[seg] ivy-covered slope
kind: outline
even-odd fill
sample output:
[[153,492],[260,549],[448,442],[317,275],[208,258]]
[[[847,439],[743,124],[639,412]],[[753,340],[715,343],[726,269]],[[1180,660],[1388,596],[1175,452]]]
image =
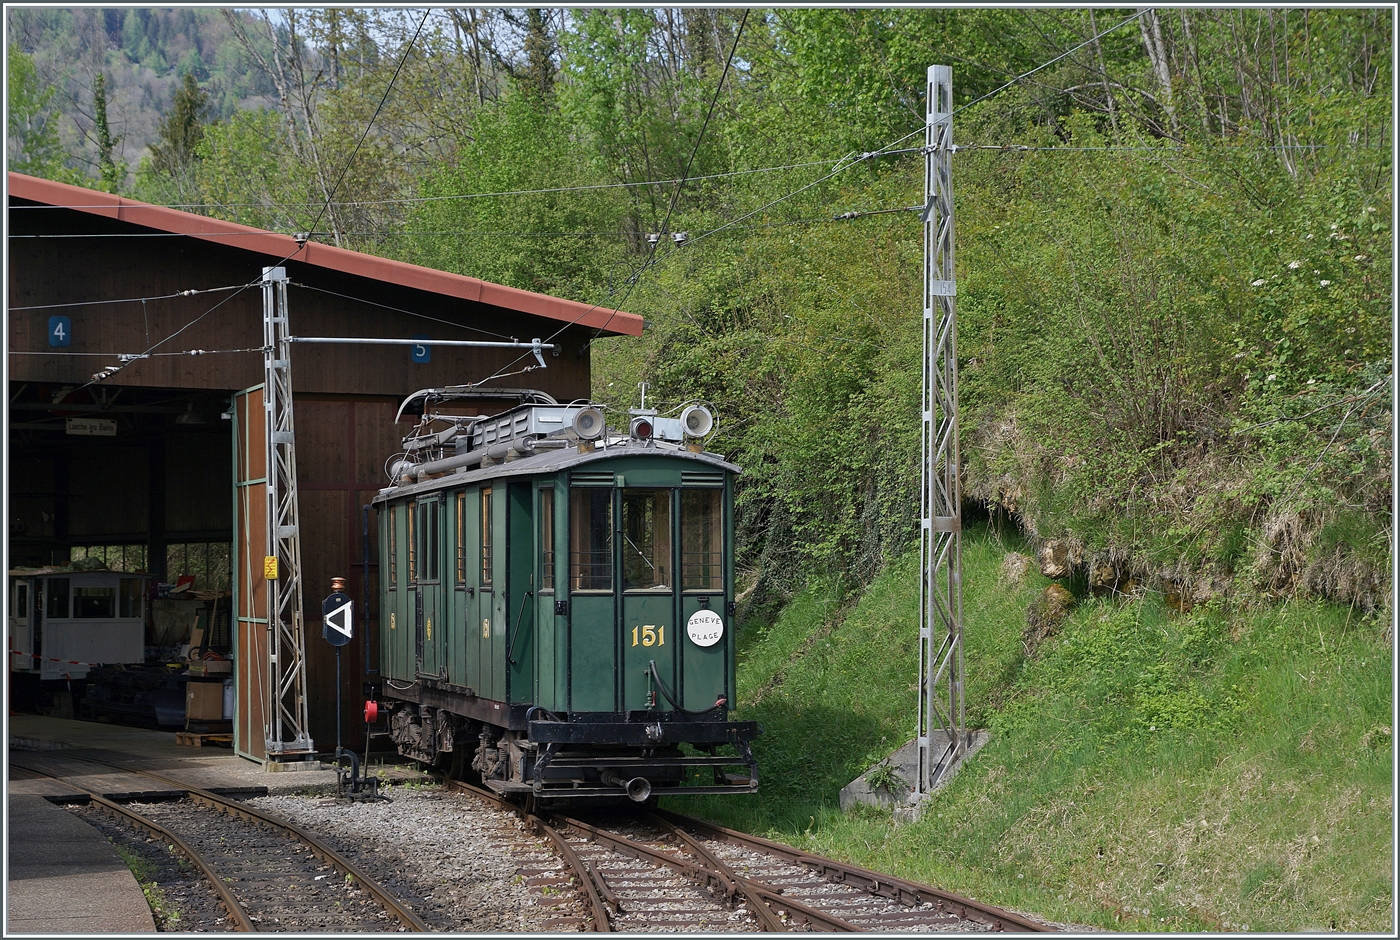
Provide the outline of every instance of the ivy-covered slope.
[[1246,609],[1218,602],[1175,614],[1157,596],[1083,598],[1057,630],[1027,653],[1026,610],[1049,582],[1035,568],[1006,564],[1007,550],[1026,546],[979,528],[964,539],[967,703],[970,724],[991,731],[991,740],[927,804],[918,822],[897,826],[887,810],[838,811],[838,789],[914,735],[917,668],[917,558],[906,556],[846,603],[821,586],[804,590],[772,623],[751,623],[744,638],[740,669],[739,712],[764,724],[754,750],[761,766],[758,796],[676,800],[677,806],[794,844],[1056,920],[1120,930],[1386,931],[1393,925],[1392,654],[1382,622],[1343,606],[1301,601]]

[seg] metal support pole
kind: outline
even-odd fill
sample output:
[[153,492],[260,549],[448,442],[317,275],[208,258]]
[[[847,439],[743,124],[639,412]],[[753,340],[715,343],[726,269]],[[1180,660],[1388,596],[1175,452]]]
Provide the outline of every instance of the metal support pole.
[[957,414],[957,379],[952,178],[952,67],[935,65],[928,68],[924,229],[924,360],[922,412],[922,452],[920,638],[917,798],[928,794],[966,752],[962,615],[961,508]]
[[341,665],[341,646],[335,647],[336,659],[336,754],[338,758],[343,749],[341,729],[342,719]]
[[362,508],[362,600],[363,668],[366,676],[376,675],[379,671],[371,666],[371,651],[369,621],[370,612],[369,597],[370,543],[369,515],[371,508],[371,504],[365,504]]
[[315,753],[309,733],[306,693],[302,574],[300,544],[287,299],[287,275],[284,267],[263,268],[264,341],[265,369],[264,404],[266,412],[267,454],[268,558],[276,565],[267,581],[269,646],[269,700],[265,708],[267,756],[271,759]]

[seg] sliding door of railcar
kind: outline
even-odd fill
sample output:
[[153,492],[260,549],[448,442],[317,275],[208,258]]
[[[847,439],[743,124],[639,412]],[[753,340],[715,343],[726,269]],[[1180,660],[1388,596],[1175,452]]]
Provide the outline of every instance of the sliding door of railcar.
[[[556,600],[568,598],[567,571],[561,564],[556,582],[556,559],[568,559],[567,534],[556,522],[564,515],[556,512],[557,491],[555,480],[551,479],[539,485],[536,492],[535,539],[537,589],[534,605],[536,612],[536,666],[533,701],[549,709],[566,710],[568,673],[567,618],[556,604]],[[567,611],[567,599],[562,610]]]
[[461,628],[454,635],[454,649],[460,649],[452,661],[461,665],[451,670],[451,682],[472,688],[481,697],[491,698],[490,637],[492,618],[494,567],[492,561],[492,526],[490,522],[491,489],[490,484],[456,493],[457,546],[455,550],[456,583],[454,590],[461,608]]
[[509,560],[507,567],[506,602],[507,623],[503,638],[505,654],[503,659],[507,683],[507,701],[514,703],[533,702],[535,689],[536,622],[534,601],[538,590],[535,567],[535,541],[534,482],[527,480],[508,484],[507,527],[506,554]]
[[413,664],[408,654],[412,627],[409,580],[405,559],[405,545],[407,504],[390,504],[381,511],[385,514],[380,524],[382,559],[386,599],[381,612],[381,670],[385,675],[402,680],[412,680]]
[[673,695],[678,695],[676,650],[681,638],[677,635],[675,617],[676,572],[673,548],[676,489],[627,487],[620,491],[619,549],[622,592],[621,638],[623,670],[622,711],[648,708],[648,692],[656,690],[655,706],[662,710],[670,708],[650,674],[653,662],[656,674]]
[[506,502],[504,485],[497,483],[480,488],[479,546],[479,607],[481,618],[480,696],[498,701],[505,700],[504,638],[506,615],[506,553],[501,549],[506,529],[505,520]]
[[[569,492],[568,554],[569,644],[568,710],[576,712],[618,712],[618,659],[617,615],[614,558],[614,502],[613,473],[575,474]],[[586,477],[598,477],[597,484]]]
[[[470,687],[467,662],[469,648],[473,661],[477,652],[476,633],[470,627],[474,613],[470,602],[474,600],[474,586],[469,593],[469,557],[473,531],[469,524],[467,493],[463,490],[448,494],[446,508],[448,533],[446,539],[449,548],[444,565],[444,598],[450,597],[442,614],[443,655],[449,682]],[[445,585],[450,577],[451,591]]]
[[442,502],[437,496],[417,500],[414,509],[415,517],[414,574],[416,589],[415,646],[416,674],[438,676],[441,668],[439,653],[443,620],[441,616],[442,600],[440,571]]

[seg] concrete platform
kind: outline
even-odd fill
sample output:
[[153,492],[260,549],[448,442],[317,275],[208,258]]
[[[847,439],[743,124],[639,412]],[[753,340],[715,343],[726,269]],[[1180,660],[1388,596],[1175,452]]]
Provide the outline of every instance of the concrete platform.
[[[48,773],[48,768],[68,768],[77,786],[90,776],[94,778],[115,773],[110,767],[93,766],[94,760],[146,769],[171,776],[184,784],[232,796],[249,796],[289,792],[311,786],[334,785],[336,778],[333,768],[315,761],[264,767],[229,750],[179,745],[174,732],[149,730],[102,723],[26,715],[9,716],[9,758],[12,768],[30,766]],[[11,773],[11,791],[49,793]]]
[[94,827],[37,795],[19,794],[9,796],[7,809],[8,877],[6,888],[5,935],[20,934],[65,935],[95,933],[154,933],[155,925],[142,889],[115,849]]

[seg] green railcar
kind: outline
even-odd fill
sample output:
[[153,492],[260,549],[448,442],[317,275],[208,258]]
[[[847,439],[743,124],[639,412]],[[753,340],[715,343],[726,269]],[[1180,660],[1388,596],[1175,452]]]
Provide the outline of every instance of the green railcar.
[[748,744],[760,731],[755,722],[735,720],[733,521],[733,479],[739,468],[704,450],[687,432],[710,427],[709,414],[690,409],[681,421],[635,412],[628,433],[607,430],[601,411],[587,404],[528,404],[489,419],[455,419],[439,434],[423,430],[405,442],[408,455],[391,469],[393,484],[378,493],[380,598],[380,675],[390,734],[402,755],[477,775],[491,789],[549,799],[625,795],[639,801],[660,793],[754,792],[758,770]]

